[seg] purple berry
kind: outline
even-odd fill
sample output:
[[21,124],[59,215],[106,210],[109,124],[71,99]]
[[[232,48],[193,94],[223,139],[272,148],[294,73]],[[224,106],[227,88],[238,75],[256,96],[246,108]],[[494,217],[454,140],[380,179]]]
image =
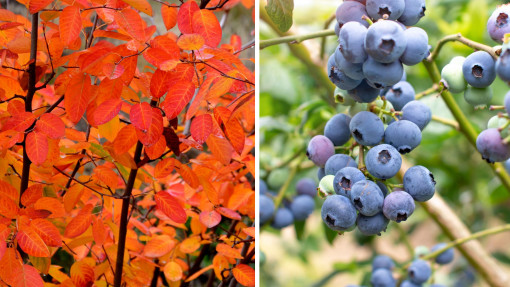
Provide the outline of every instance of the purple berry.
[[406,221],[409,216],[414,212],[415,207],[415,203],[412,197],[407,192],[403,191],[394,191],[385,197],[383,205],[383,212],[386,217],[391,220],[397,222]]
[[510,6],[506,4],[498,7],[491,15],[487,23],[487,30],[492,39],[497,42],[501,44],[506,33],[510,33],[510,21],[509,17],[510,13]]
[[317,135],[311,139],[308,145],[307,151],[307,155],[310,160],[316,165],[320,167],[324,167],[328,159],[335,154],[334,146],[332,142],[326,137],[321,135]]
[[490,163],[497,162],[502,162],[507,160],[510,156],[510,147],[505,143],[504,143],[499,131],[495,128],[491,128],[483,131],[479,134],[476,141],[476,145],[478,150],[481,154],[483,159]]

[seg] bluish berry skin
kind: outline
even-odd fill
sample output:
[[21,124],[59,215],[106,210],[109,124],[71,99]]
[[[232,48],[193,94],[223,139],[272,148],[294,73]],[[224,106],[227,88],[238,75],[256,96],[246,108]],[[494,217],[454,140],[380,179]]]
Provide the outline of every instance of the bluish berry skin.
[[431,268],[428,262],[420,259],[417,259],[413,261],[408,269],[408,276],[410,281],[416,284],[422,284],[426,282],[429,278],[431,275]]
[[504,81],[508,83],[509,81],[510,83],[510,51],[509,49],[505,49],[497,60],[496,63],[496,72],[499,77]]
[[478,150],[481,154],[483,159],[490,163],[497,162],[502,162],[507,160],[510,156],[510,147],[506,144],[503,141],[498,130],[493,128],[482,131],[478,136],[476,141],[476,145]]
[[364,175],[360,170],[355,167],[348,166],[339,170],[335,175],[333,183],[334,189],[336,194],[345,196],[350,199],[351,190],[353,185],[357,182],[366,179]]
[[317,193],[317,185],[315,180],[311,178],[301,178],[296,184],[296,191],[298,195],[307,195],[311,197],[315,197]]
[[455,64],[451,62],[444,66],[441,72],[441,78],[446,82],[446,86],[449,91],[453,93],[459,93],[463,92],[466,88],[467,84],[462,73],[462,64]]
[[260,206],[259,210],[260,222],[261,225],[265,224],[268,220],[270,220],[273,215],[275,206],[273,200],[267,196],[263,194],[262,193],[259,197],[259,202]]
[[341,89],[345,90],[349,90],[354,88],[360,84],[362,80],[356,80],[352,79],[349,77],[342,71],[337,67],[334,57],[334,54],[329,58],[328,63],[328,76],[332,83],[334,84]]
[[325,171],[325,169],[323,167],[319,167],[317,171],[317,177],[319,181],[325,176],[326,176]]
[[510,91],[508,92],[507,92],[504,99],[504,103],[505,109],[508,114],[510,114]]
[[373,259],[372,264],[372,272],[373,272],[378,269],[386,269],[391,271],[395,267],[395,263],[394,262],[389,256],[385,255],[378,255]]
[[379,268],[381,269],[377,269],[372,273],[370,283],[371,283],[373,287],[394,287],[396,286],[396,282],[392,275],[391,271],[385,269]]
[[314,200],[313,198],[307,195],[297,195],[299,196],[295,197],[290,206],[293,215],[295,220],[303,220],[307,219],[310,214],[313,213],[315,205]]
[[374,101],[378,96],[380,92],[380,89],[372,87],[372,86],[368,84],[366,80],[364,79],[358,86],[353,89],[348,91],[348,95],[356,101],[356,102],[361,103],[369,103]]
[[436,183],[432,174],[427,168],[417,165],[419,166],[414,166],[407,170],[405,174],[404,173],[403,183],[405,191],[411,195],[415,201],[422,202],[427,201],[432,198],[435,192],[435,185]]
[[393,146],[402,154],[408,153],[419,145],[422,137],[420,128],[417,125],[410,121],[404,120],[400,120],[392,123],[386,128],[384,138],[384,142]]
[[508,173],[510,173],[510,159],[509,159],[505,161],[504,165],[507,172]]
[[310,160],[316,165],[320,167],[324,167],[327,161],[331,156],[335,154],[334,146],[332,142],[326,137],[321,135],[317,135],[311,139],[308,145],[307,151],[307,155]]
[[354,226],[356,221],[357,215],[356,209],[352,204],[349,199],[343,196],[339,195],[331,195],[326,198],[323,204],[321,210],[321,216],[325,224],[331,229],[337,231],[344,231],[348,230]]
[[335,146],[341,146],[345,144],[350,139],[350,135],[349,124],[351,119],[348,115],[340,113],[334,116],[326,123],[324,130],[324,135],[332,141]]
[[366,27],[370,26],[366,21],[361,18],[364,16],[368,16],[364,5],[358,2],[354,1],[347,1],[341,3],[338,7],[336,11],[336,18],[340,28],[342,28],[344,24],[351,21],[355,21],[361,24]]
[[425,16],[426,5],[425,0],[405,0],[405,8],[402,14],[398,19],[399,22],[407,26],[412,26],[419,22],[420,19],[424,16]]
[[375,182],[368,180],[360,180],[353,185],[351,191],[351,201],[355,207],[362,215],[369,216],[373,216],[382,211],[382,207],[384,199],[383,193],[382,192]]
[[[350,78],[354,80],[360,80],[364,79],[364,75],[362,69],[362,63],[353,63],[348,61],[340,51],[339,46],[337,46],[337,50],[336,48],[334,54],[336,65],[341,71],[342,71]],[[349,22],[352,23],[356,23],[354,22]]]
[[509,20],[510,12],[510,5],[502,5],[497,8],[491,15],[487,22],[487,30],[492,39],[497,42],[501,44],[506,33],[510,33],[510,18]]
[[[450,248],[445,251],[441,253],[435,258],[435,262],[442,265],[448,264],[452,262],[454,258],[454,252],[453,248]],[[446,247],[447,243],[441,243],[437,244],[431,248],[431,252],[434,252],[445,247]]]
[[293,214],[290,209],[283,207],[279,207],[274,216],[272,221],[271,226],[276,229],[281,229],[293,224],[294,220]]
[[402,163],[402,159],[400,154],[393,146],[386,144],[381,144],[376,146],[371,149],[366,153],[365,162],[366,167],[368,172],[375,177],[379,179],[387,179],[391,178],[397,174],[400,169]]
[[396,20],[403,14],[405,7],[405,0],[366,0],[366,9],[369,16],[375,20],[384,19],[383,17],[387,17],[388,20]]
[[492,87],[488,86],[484,88],[478,88],[468,85],[465,91],[464,92],[464,99],[471,105],[475,107],[480,106],[485,106],[489,104],[493,96]]
[[349,125],[350,131],[355,140],[360,144],[366,146],[372,146],[377,144],[382,141],[384,134],[384,125],[380,118],[376,115],[367,111],[363,111],[356,114],[351,120]]
[[260,179],[259,182],[259,188],[260,194],[266,194],[269,190],[267,185],[265,181]]
[[422,130],[427,126],[431,119],[432,115],[431,111],[429,107],[423,103],[419,101],[414,100],[407,103],[402,109],[402,120],[406,120],[410,121],[414,123]]
[[495,66],[495,62],[490,54],[484,51],[476,51],[467,57],[463,64],[463,74],[468,84],[474,87],[479,88],[484,88],[489,86],[494,81],[496,77]]
[[384,196],[385,197],[386,197],[388,193],[388,189],[386,185],[381,181],[376,181],[377,186],[378,185],[382,192]]
[[336,154],[332,156],[331,156],[326,163],[325,167],[325,171],[326,175],[334,175],[340,170],[348,166],[353,167],[357,167],[357,164],[352,157],[349,156],[344,154]]
[[400,287],[422,287],[422,285],[420,284],[416,284],[409,280],[406,280],[401,283]]
[[373,216],[365,216],[359,213],[356,224],[360,232],[364,235],[368,236],[377,235],[381,235],[381,232],[387,231],[386,230],[389,220],[384,216],[382,212],[380,212]]
[[386,94],[386,99],[391,102],[393,106],[396,111],[400,111],[406,104],[415,99],[415,91],[411,84],[405,81],[401,81],[392,86],[392,87]]
[[406,221],[409,216],[414,212],[415,207],[415,203],[413,199],[407,192],[403,191],[395,191],[386,196],[383,205],[383,212],[386,217],[391,220],[397,222]]
[[339,33],[339,50],[348,62],[355,63],[362,63],[366,60],[367,56],[364,47],[365,37],[367,33],[367,29],[366,26],[358,22],[352,21],[351,22],[345,23]]
[[394,85],[399,82],[402,76],[403,72],[403,66],[401,62],[397,60],[393,62],[389,63],[382,63],[375,60],[371,57],[367,57],[369,58],[364,62],[363,67],[363,72],[369,84],[372,83],[372,86],[376,88],[383,88]]
[[[404,31],[400,25],[393,21],[384,20],[376,22],[369,27],[365,39],[365,50],[368,55],[376,61],[382,63],[391,63],[396,61],[401,57],[405,50],[407,45],[407,40],[404,34]],[[401,74],[399,74],[397,79],[401,79]]]
[[445,285],[439,284],[433,284],[428,287],[447,287]]
[[403,64],[410,66],[415,65],[419,63],[423,60],[430,54],[428,44],[428,36],[426,32],[422,29],[417,27],[412,27],[405,30],[404,34],[407,40],[407,45],[405,50],[400,59]]

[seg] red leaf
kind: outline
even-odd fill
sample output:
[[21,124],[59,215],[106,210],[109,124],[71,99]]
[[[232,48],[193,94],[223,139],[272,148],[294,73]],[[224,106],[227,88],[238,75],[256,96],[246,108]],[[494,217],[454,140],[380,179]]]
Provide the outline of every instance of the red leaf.
[[36,184],[27,188],[21,197],[21,202],[23,206],[28,206],[34,204],[37,200],[43,196],[43,185],[41,184]]
[[203,47],[204,43],[205,45],[205,40],[202,35],[198,34],[185,34],[181,36],[180,36],[177,42],[178,47],[184,50],[198,50]]
[[164,102],[162,103],[162,107],[165,112],[167,118],[170,120],[178,116],[184,108],[191,100],[194,94],[195,90],[195,86],[192,82],[186,81],[181,81],[171,86],[166,97]]
[[207,140],[206,142],[214,157],[216,157],[219,161],[225,165],[229,165],[232,157],[232,153],[233,151],[231,146],[229,142],[224,138],[211,134]]
[[3,130],[14,130],[19,132],[23,132],[32,125],[35,119],[36,118],[34,114],[30,112],[21,112],[23,113],[16,114],[7,120],[7,121],[2,129]]
[[189,1],[183,4],[182,4],[178,12],[177,17],[177,24],[180,31],[184,34],[189,34],[193,33],[192,22],[192,17],[194,13],[195,12],[200,10],[199,6],[198,5],[195,1]]
[[140,41],[145,41],[146,37],[144,27],[145,29],[145,24],[143,20],[139,14],[135,10],[128,8],[114,14],[115,20],[119,26],[129,34],[133,38]]
[[44,286],[44,282],[40,275],[39,274],[39,269],[38,271],[35,267],[25,264],[24,264],[22,269],[19,271],[23,271],[15,274],[14,282],[16,282],[16,287],[18,286],[27,287],[42,287]]
[[196,116],[192,121],[191,123],[190,130],[192,136],[198,143],[203,144],[207,139],[211,133],[213,128],[213,121],[211,115],[207,114],[203,114],[203,115]]
[[92,216],[91,212],[93,208],[92,204],[88,204],[83,207],[79,214],[70,221],[67,226],[65,230],[64,236],[70,238],[74,238],[84,233],[88,229],[92,222]]
[[171,7],[167,5],[162,5],[161,8],[161,14],[166,29],[169,30],[173,28],[177,23],[178,7],[173,4],[170,5],[174,7]]
[[29,3],[29,12],[32,14],[34,14],[38,12],[42,9],[43,9],[51,3],[54,1],[52,0],[30,0]]
[[37,165],[42,164],[46,159],[49,151],[48,142],[47,136],[45,134],[33,131],[27,135],[26,140],[26,146],[25,146],[27,154],[30,160]]
[[79,36],[82,28],[82,21],[79,8],[75,6],[66,6],[63,10],[60,16],[59,25],[60,34],[60,38],[64,46],[68,46],[75,42]]
[[144,132],[147,132],[151,125],[152,121],[152,108],[149,103],[145,102],[140,103],[142,104],[136,104],[131,107],[130,116],[131,123],[137,128]]
[[37,257],[50,257],[50,252],[47,246],[38,234],[29,226],[25,225],[20,228],[16,236],[17,241],[22,250],[29,255]]
[[187,216],[185,211],[176,198],[175,198],[166,191],[160,191],[155,195],[156,207],[160,210],[172,220],[177,223],[185,223],[187,219]]
[[50,222],[44,219],[35,219],[30,222],[30,226],[41,238],[48,246],[56,247],[60,247],[62,245],[62,241],[61,236],[58,229]]
[[124,67],[120,64],[111,63],[107,63],[103,65],[103,72],[105,75],[107,77],[112,80],[115,79],[119,78],[124,72],[125,71]]
[[173,129],[169,127],[165,127],[163,133],[167,146],[176,156],[180,156],[180,148],[179,150],[180,143],[179,138]]
[[164,49],[160,48],[148,48],[143,54],[144,58],[151,64],[160,69],[164,71],[169,71],[174,68],[175,68],[179,61],[178,55],[173,56],[172,54],[167,53]]
[[35,126],[35,130],[44,134],[53,139],[58,139],[64,137],[65,133],[65,125],[63,121],[57,116],[53,114],[45,113],[40,117]]
[[215,211],[202,211],[200,214],[199,218],[200,220],[206,227],[211,228],[215,226],[221,222],[221,215]]
[[212,47],[216,47],[221,42],[222,34],[222,29],[218,20],[212,11],[206,10],[198,10],[193,13],[192,22],[192,28],[193,32],[202,35],[205,41],[205,44]]
[[66,95],[64,105],[68,116],[71,121],[75,124],[79,122],[85,111],[89,102],[90,97],[91,93],[91,86],[90,77],[85,74],[79,74],[73,76],[68,85],[66,91]]
[[110,99],[103,102],[96,107],[93,113],[93,123],[96,125],[101,125],[107,123],[118,115],[121,109],[122,105],[122,100],[118,99]]
[[237,212],[225,207],[218,207],[216,210],[221,214],[226,217],[230,218],[231,219],[237,220],[241,220],[241,215],[238,213]]
[[172,73],[170,72],[163,71],[159,69],[157,69],[154,73],[151,79],[150,87],[150,91],[153,97],[155,98],[159,98],[163,96],[168,90],[170,86],[170,80]]
[[233,274],[235,278],[241,285],[248,286],[255,286],[255,270],[248,265],[244,264],[239,264],[239,265],[235,267],[232,271]]
[[162,135],[163,131],[163,118],[159,109],[153,107],[152,114],[152,121],[150,126],[147,132],[143,132],[141,129],[135,128],[138,139],[144,146],[151,146],[157,143]]

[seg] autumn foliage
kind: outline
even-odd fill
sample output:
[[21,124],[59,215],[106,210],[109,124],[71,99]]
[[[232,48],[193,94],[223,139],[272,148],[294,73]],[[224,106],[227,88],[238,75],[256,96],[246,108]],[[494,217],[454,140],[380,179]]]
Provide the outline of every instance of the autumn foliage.
[[[157,0],[84,0],[78,1],[18,0],[28,11],[22,15],[0,8],[0,212],[0,282],[12,286],[187,286],[192,281],[205,286],[254,285],[255,210],[254,179],[255,111],[254,72],[245,66],[254,60],[240,58],[241,52],[248,47],[238,35],[225,36],[218,18],[232,8],[253,10],[254,0],[181,1],[174,4]],[[163,23],[158,28],[154,21],[157,13]]]

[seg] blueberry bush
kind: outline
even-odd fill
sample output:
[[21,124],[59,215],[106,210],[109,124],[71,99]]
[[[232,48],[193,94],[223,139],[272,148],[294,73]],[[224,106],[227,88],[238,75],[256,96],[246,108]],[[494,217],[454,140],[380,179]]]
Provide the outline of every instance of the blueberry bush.
[[510,91],[510,49],[510,7],[494,1],[355,0],[349,1],[323,1],[318,5],[303,1],[269,1],[260,4],[261,30],[260,155],[259,207],[261,238],[261,286],[510,286],[510,254],[503,241],[510,228],[510,213],[507,207],[510,200]]

